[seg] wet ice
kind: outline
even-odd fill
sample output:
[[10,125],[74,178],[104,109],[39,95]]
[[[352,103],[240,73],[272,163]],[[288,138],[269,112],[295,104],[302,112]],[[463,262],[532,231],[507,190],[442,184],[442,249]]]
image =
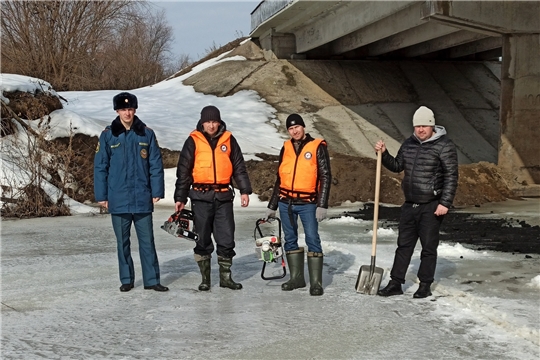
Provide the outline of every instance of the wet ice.
[[[212,258],[212,287],[210,292],[197,292],[200,276],[192,251],[193,242],[174,237],[159,228],[170,213],[170,206],[158,206],[153,220],[161,269],[162,284],[170,287],[168,294],[143,290],[136,241],[132,249],[136,270],[135,290],[120,294],[114,236],[108,215],[80,215],[59,218],[2,221],[2,357],[7,358],[116,358],[120,359],[227,358],[261,359],[280,358],[321,358],[387,359],[394,357],[397,348],[401,358],[470,358],[537,359],[539,354],[539,255],[526,259],[522,255],[473,250],[461,245],[441,244],[433,297],[420,300],[411,298],[417,286],[416,272],[419,264],[419,247],[415,252],[408,274],[403,296],[384,298],[355,293],[354,287],[360,266],[369,265],[373,222],[347,218],[325,220],[319,225],[325,254],[323,281],[326,293],[321,297],[310,297],[308,288],[287,292],[281,291],[280,284],[288,279],[265,281],[261,279],[262,261],[257,259],[253,234],[256,220],[264,214],[264,204],[254,199],[248,209],[235,208],[237,227],[237,255],[234,259],[233,278],[245,286],[237,292],[219,287],[216,259]],[[383,285],[387,282],[397,235],[395,231],[380,232],[377,250],[377,265],[385,270]],[[339,216],[346,206],[329,210],[332,216]]]

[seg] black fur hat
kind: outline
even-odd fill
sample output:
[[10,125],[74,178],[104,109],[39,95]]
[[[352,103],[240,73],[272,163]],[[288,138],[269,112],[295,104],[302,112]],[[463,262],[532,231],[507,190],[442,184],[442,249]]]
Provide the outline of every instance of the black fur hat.
[[114,110],[122,109],[131,108],[137,109],[138,105],[137,98],[136,96],[130,93],[126,92],[121,92],[113,97],[113,106]]

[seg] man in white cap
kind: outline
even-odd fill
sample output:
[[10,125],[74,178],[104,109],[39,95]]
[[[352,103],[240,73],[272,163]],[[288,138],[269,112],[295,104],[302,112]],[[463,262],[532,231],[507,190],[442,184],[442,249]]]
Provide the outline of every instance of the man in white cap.
[[454,199],[458,183],[458,165],[457,152],[454,144],[446,135],[445,127],[435,125],[434,111],[422,105],[414,114],[413,119],[414,133],[401,146],[395,158],[389,154],[383,141],[378,141],[374,149],[382,152],[382,164],[389,170],[397,173],[404,171],[402,186],[406,202],[402,205],[397,246],[390,281],[386,287],[377,293],[381,296],[390,296],[403,294],[401,285],[405,283],[405,277],[414,249],[419,237],[422,246],[420,267],[417,274],[420,282],[419,289],[414,293],[413,298],[424,298],[431,295],[430,287],[433,282],[437,259],[437,250],[439,243],[439,230],[443,219]]

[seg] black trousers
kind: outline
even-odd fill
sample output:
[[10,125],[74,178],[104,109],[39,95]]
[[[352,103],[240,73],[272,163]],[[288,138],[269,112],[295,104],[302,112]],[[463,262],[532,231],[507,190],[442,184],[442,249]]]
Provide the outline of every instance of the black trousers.
[[434,213],[438,205],[438,201],[434,201],[429,203],[423,204],[404,203],[401,208],[401,214],[399,226],[399,233],[393,266],[390,274],[392,279],[405,284],[405,276],[418,239],[419,237],[422,246],[420,267],[417,274],[420,282],[431,283],[434,281],[434,277],[437,259],[437,250],[439,243],[439,231],[444,216],[436,216]]
[[214,245],[212,239],[213,234],[217,247],[217,255],[222,257],[231,258],[236,255],[234,250],[235,246],[234,238],[235,226],[232,201],[224,201],[214,200],[213,202],[197,201],[192,201],[192,210],[194,214],[194,231],[200,236],[194,249],[194,253],[203,256],[212,254],[214,250]]

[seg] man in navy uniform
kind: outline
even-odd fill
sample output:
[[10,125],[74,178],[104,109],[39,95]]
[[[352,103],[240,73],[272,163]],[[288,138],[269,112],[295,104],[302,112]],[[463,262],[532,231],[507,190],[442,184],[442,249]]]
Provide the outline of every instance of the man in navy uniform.
[[149,128],[135,115],[138,105],[136,96],[127,92],[122,92],[113,97],[113,106],[118,115],[108,127],[101,133],[94,160],[94,189],[96,201],[111,214],[112,224],[117,240],[117,252],[121,285],[120,292],[130,291],[134,287],[135,273],[131,254],[130,229],[133,222],[137,234],[143,278],[144,289],[159,291],[168,291],[168,288],[160,284],[160,270],[154,240],[152,217],[154,206],[164,195],[164,173],[161,153],[153,130]]

